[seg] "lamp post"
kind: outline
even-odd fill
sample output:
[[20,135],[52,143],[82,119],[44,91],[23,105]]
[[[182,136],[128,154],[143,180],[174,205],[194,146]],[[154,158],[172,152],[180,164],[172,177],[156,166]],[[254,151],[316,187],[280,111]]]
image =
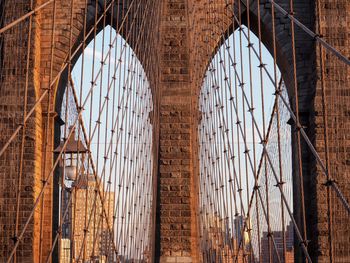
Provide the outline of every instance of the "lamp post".
[[[81,140],[75,140],[75,130],[73,130],[71,135],[67,142],[61,141],[60,145],[54,150],[54,153],[61,153],[60,159],[61,189],[61,202],[60,221],[62,225],[62,231],[64,235],[70,236],[70,253],[72,262],[75,262],[74,240],[74,236],[72,232],[72,218],[73,214],[72,207],[73,199],[69,197],[72,193],[72,189],[78,187],[79,181],[82,176],[84,172],[84,166],[85,154],[87,153],[87,149],[84,145]],[[67,226],[62,222],[63,218],[63,212],[68,209],[67,217],[68,215],[68,220],[64,220],[67,224]],[[67,234],[66,228],[68,228],[68,232]],[[72,202],[68,203],[69,199]],[[64,148],[65,142],[66,144],[65,148]]]

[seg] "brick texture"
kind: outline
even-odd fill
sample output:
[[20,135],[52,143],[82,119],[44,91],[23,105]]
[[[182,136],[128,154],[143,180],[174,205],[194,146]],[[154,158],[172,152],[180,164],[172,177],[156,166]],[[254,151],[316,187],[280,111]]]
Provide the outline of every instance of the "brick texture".
[[[148,29],[151,33],[146,40],[152,43],[158,53],[158,62],[146,70],[153,87],[160,89],[160,97],[154,92],[157,125],[154,140],[159,146],[159,157],[156,161],[157,178],[156,233],[156,259],[161,262],[199,262],[199,251],[197,227],[198,145],[197,138],[198,116],[197,98],[203,75],[210,60],[222,40],[219,36],[224,32],[232,32],[232,16],[226,8],[226,1],[218,0],[212,13],[210,23],[206,22],[208,1],[182,0],[161,0],[159,25]],[[335,178],[348,201],[350,197],[350,188],[347,177],[350,171],[350,126],[349,99],[350,69],[345,67],[335,56],[326,52],[325,61],[326,113],[322,107],[320,52],[314,41],[296,26],[296,57],[300,118],[322,159],[325,160],[325,153],[323,115],[327,113],[329,140],[330,173]],[[50,100],[43,100],[27,123],[25,138],[23,179],[21,189],[20,230],[28,217],[42,184],[41,179],[48,173],[53,161],[53,155],[48,150],[45,166],[42,150],[54,148],[54,115],[61,110],[58,105],[63,94],[64,73],[61,82],[52,90]],[[0,146],[4,145],[22,119],[26,64],[27,40],[29,19],[0,36],[0,59]],[[303,141],[303,168],[308,230],[309,248],[312,259],[316,262],[329,262],[330,249],[328,245],[327,202],[325,178]],[[294,0],[295,17],[312,30],[317,30],[319,25],[325,40],[349,57],[350,2],[346,0],[320,0],[321,20],[318,25],[316,17],[318,10],[313,0]],[[50,79],[52,8],[50,4],[33,18],[28,89],[28,109],[32,106],[49,85]],[[0,261],[6,259],[13,245],[16,191],[21,141],[21,134],[12,143],[0,160]],[[44,206],[40,204],[36,210],[17,253],[18,262],[38,262],[39,255],[46,258],[52,239],[52,181],[44,194]],[[290,23],[283,15],[276,13],[277,62],[286,84],[292,106],[294,103],[291,35]],[[53,74],[55,77],[65,62],[69,51],[69,27],[70,0],[57,1]],[[347,226],[350,222],[338,200],[332,191],[333,225],[333,253],[338,256],[337,260],[349,261],[348,240],[350,234]],[[87,28],[92,25],[96,4],[94,0],[88,0],[88,7],[84,6],[85,0],[75,0],[73,14],[73,45],[77,47],[82,39],[85,9],[88,8]],[[4,24],[11,22],[29,10],[28,1],[2,1],[0,8],[4,8]],[[268,1],[260,0],[264,45],[272,52],[271,6]],[[294,167],[295,180],[294,195],[294,211],[297,223],[301,225],[297,168]],[[257,0],[251,0],[252,32],[257,33]],[[40,222],[43,215],[43,249],[40,254]],[[139,47],[136,53],[142,63],[147,57]],[[282,0],[278,3],[289,11],[289,0]],[[295,260],[300,260],[300,252],[296,243],[295,250]],[[246,9],[243,3],[241,11],[244,23]],[[102,11],[100,2],[98,13]],[[296,158],[294,140],[294,160]],[[46,119],[48,110],[50,120]]]
[[162,2],[162,6],[159,30],[160,30],[160,83],[161,95],[160,102],[159,165],[158,192],[157,217],[157,243],[156,256],[158,262],[196,262],[197,244],[195,216],[195,194],[193,180],[193,133],[192,129],[193,117],[192,93],[189,68],[189,57],[188,10],[187,1],[181,0],[167,0]]

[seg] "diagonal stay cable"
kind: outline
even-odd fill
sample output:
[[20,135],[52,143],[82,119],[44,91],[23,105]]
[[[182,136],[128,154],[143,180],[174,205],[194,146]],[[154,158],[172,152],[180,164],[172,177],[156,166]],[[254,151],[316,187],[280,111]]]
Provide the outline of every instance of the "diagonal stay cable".
[[[268,0],[268,2],[274,6],[280,13],[290,20],[312,38],[314,39],[320,44],[337,57],[344,63],[348,66],[350,66],[350,59],[343,54],[332,45],[323,39],[321,35],[317,34],[306,26],[302,22],[295,18],[294,14],[287,11],[281,6],[274,1],[276,0]],[[246,6],[247,6],[247,1],[246,3],[242,3]]]
[[[117,66],[115,67],[114,72],[112,77],[112,81],[108,84],[107,93],[107,95],[110,91],[115,81],[116,76],[118,68],[121,66],[121,60],[118,60]],[[108,96],[107,96],[106,96],[100,109],[99,112],[97,123],[100,121],[100,116],[101,116],[107,101],[108,101]],[[95,125],[90,137],[86,142],[87,142],[88,148],[95,134],[98,125]],[[127,48],[127,46],[125,45],[123,45],[120,56],[122,56]],[[114,131],[118,120],[119,119],[116,119],[113,129]],[[131,26],[130,30],[133,27],[135,20],[136,19],[134,19],[131,25]],[[128,41],[130,35],[130,31],[129,31],[126,41]],[[116,41],[118,35],[118,33],[115,38]],[[139,2],[138,8],[141,6]],[[109,143],[109,147],[111,147],[111,143]],[[93,82],[95,83],[97,79],[96,77],[96,80]],[[108,148],[107,155],[109,151],[109,149]],[[138,45],[137,43],[136,48]],[[115,43],[115,41],[112,42]],[[129,74],[128,77],[129,79]]]
[[[102,205],[102,207],[106,207],[104,205],[105,198],[105,196],[104,194],[100,194],[99,197],[101,201]],[[95,180],[97,180],[97,184],[96,188],[99,189],[102,182],[94,175],[95,176]],[[82,250],[82,247],[81,247],[79,251],[79,257],[77,258],[80,258]],[[85,241],[86,237],[86,232],[84,232],[83,242],[84,241]],[[111,227],[109,226],[109,222],[107,222],[109,230],[110,234],[111,232]],[[106,163],[104,163],[103,170],[102,174],[103,172],[104,174]],[[117,247],[116,245],[112,245],[114,246],[114,250],[117,251]],[[119,136],[121,133],[118,132],[117,139],[118,141]],[[117,124],[119,119],[118,117],[115,123]],[[87,228],[88,229],[89,229],[90,223],[88,223]],[[106,218],[108,214],[104,211]],[[122,116],[124,116],[125,115],[125,111],[124,111]],[[110,145],[113,143],[111,142],[108,144]],[[98,226],[100,221],[100,219],[98,222]],[[128,101],[127,99],[126,103]],[[83,246],[83,244],[82,242],[82,246]],[[127,93],[130,94],[129,92]],[[129,91],[129,89],[127,90]],[[117,116],[119,117],[119,115]],[[123,119],[122,120],[123,122]]]
[[[248,206],[247,218],[248,217],[249,218],[251,214],[251,210],[253,206],[254,198],[255,197],[257,192],[258,192],[260,196],[259,197],[261,201],[261,204],[263,204],[261,196],[259,182],[261,170],[262,169],[265,157],[265,152],[262,152],[259,163],[257,174],[257,180],[253,189]],[[272,122],[274,117],[274,114],[276,110],[276,106],[277,100],[275,100],[274,106],[271,115],[268,130],[266,136],[266,140],[268,143],[269,139],[272,126]],[[241,230],[241,234],[243,234],[244,230],[248,228],[249,228],[249,224],[248,220],[245,220],[244,225],[243,225]],[[265,219],[267,218],[267,214],[264,207],[263,206]],[[242,239],[239,244],[239,248],[242,244]],[[272,242],[276,242],[275,241],[272,235]]]
[[[246,142],[244,134],[245,133],[241,130],[242,135],[245,142]],[[254,170],[253,166],[250,159],[249,158],[251,170],[252,168]],[[239,118],[238,120],[237,118],[237,123],[240,124]],[[248,149],[247,145],[245,145],[246,149]],[[230,147],[229,145],[229,150],[231,150]],[[236,173],[235,170],[234,168],[234,173]],[[236,114],[238,114],[237,111]],[[231,96],[232,98],[232,93]],[[226,77],[225,79],[227,79]],[[249,153],[248,154],[249,156]]]
[[5,32],[13,27],[23,21],[27,18],[31,17],[31,16],[36,14],[37,13],[42,9],[48,5],[54,2],[54,0],[48,0],[47,2],[43,3],[35,8],[31,10],[29,10],[29,12],[22,16],[17,19],[16,19],[8,24],[1,28],[0,29],[0,34],[4,33]]
[[[245,138],[244,133],[245,132],[241,131],[244,141],[245,141]],[[250,164],[250,165],[253,170],[252,166],[253,167],[252,163],[251,163]],[[241,121],[237,120],[237,124],[238,123]],[[229,152],[231,150],[229,145]],[[234,168],[234,173],[236,173],[235,170]],[[236,174],[235,179],[237,176]],[[247,144],[246,147],[247,149]],[[250,159],[250,163],[251,161]]]
[[310,36],[313,38],[323,46],[329,51],[333,53],[336,56],[343,62],[348,66],[350,66],[350,59],[348,58],[344,55],[338,50],[330,44],[324,40],[321,36],[315,33],[297,19],[294,16],[294,14],[290,13],[283,8],[279,5],[273,0],[267,0],[272,4],[273,4],[278,11],[291,20],[300,28]]

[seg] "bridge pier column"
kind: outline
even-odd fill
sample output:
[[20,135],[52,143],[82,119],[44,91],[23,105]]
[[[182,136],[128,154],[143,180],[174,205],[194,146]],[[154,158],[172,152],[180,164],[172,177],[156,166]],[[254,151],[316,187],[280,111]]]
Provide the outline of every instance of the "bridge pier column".
[[[195,174],[193,171],[193,162],[195,161],[193,153],[193,145],[191,98],[177,96],[174,102],[165,102],[161,104],[160,119],[160,151],[158,187],[157,228],[157,249],[159,262],[197,262],[196,247],[196,237],[197,233],[196,218],[196,198],[197,192],[195,188]],[[174,91],[171,92],[179,92],[179,90],[186,89],[179,86],[170,85],[166,87]],[[166,101],[166,96],[161,97]]]
[[[39,227],[40,207],[34,209],[34,203],[40,191],[41,163],[42,154],[40,140],[42,118],[41,113],[41,108],[39,105],[26,123],[24,134],[22,128],[3,153],[0,158],[0,262],[5,262],[8,258],[26,223],[26,230],[22,236],[22,242],[18,243],[17,251],[13,256],[16,262],[38,262],[39,252]],[[27,110],[31,109],[37,99],[38,89],[38,84],[40,80],[39,64],[40,60],[37,55],[40,30],[38,28],[38,19],[32,18],[31,42],[28,41],[29,29],[29,19],[15,26],[6,32],[0,35],[0,120],[0,149],[9,142],[10,136],[15,132],[19,124],[23,124],[23,108],[26,86],[28,91]],[[15,2],[4,1],[0,5],[0,11],[3,15],[1,27],[11,22],[16,18],[24,14],[29,10],[30,2],[22,1]],[[29,73],[25,70],[28,57],[30,62]],[[27,55],[27,46],[30,42],[31,53]],[[27,219],[35,209],[31,220]],[[24,136],[23,145],[22,149],[22,136]],[[22,166],[19,164],[22,159]]]
[[157,205],[156,262],[198,262],[197,241],[197,198],[195,164],[198,160],[196,153],[197,120],[194,113],[196,108],[193,102],[191,79],[189,68],[189,47],[188,28],[187,1],[183,0],[176,1],[164,0],[162,4],[160,27],[160,76],[159,85],[161,89],[160,108],[160,128],[159,171]]

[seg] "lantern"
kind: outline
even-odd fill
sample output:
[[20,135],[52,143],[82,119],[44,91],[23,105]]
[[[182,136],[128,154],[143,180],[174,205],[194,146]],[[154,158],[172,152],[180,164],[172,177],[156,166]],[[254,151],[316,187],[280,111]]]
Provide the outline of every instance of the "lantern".
[[75,140],[75,131],[74,129],[71,135],[66,144],[66,146],[62,152],[62,150],[66,142],[62,141],[61,141],[60,145],[53,151],[56,153],[64,153],[63,165],[64,167],[65,175],[65,179],[69,181],[76,181],[77,177],[77,167],[80,161],[82,164],[84,160],[84,156],[87,151],[87,150],[81,141],[82,140]]

